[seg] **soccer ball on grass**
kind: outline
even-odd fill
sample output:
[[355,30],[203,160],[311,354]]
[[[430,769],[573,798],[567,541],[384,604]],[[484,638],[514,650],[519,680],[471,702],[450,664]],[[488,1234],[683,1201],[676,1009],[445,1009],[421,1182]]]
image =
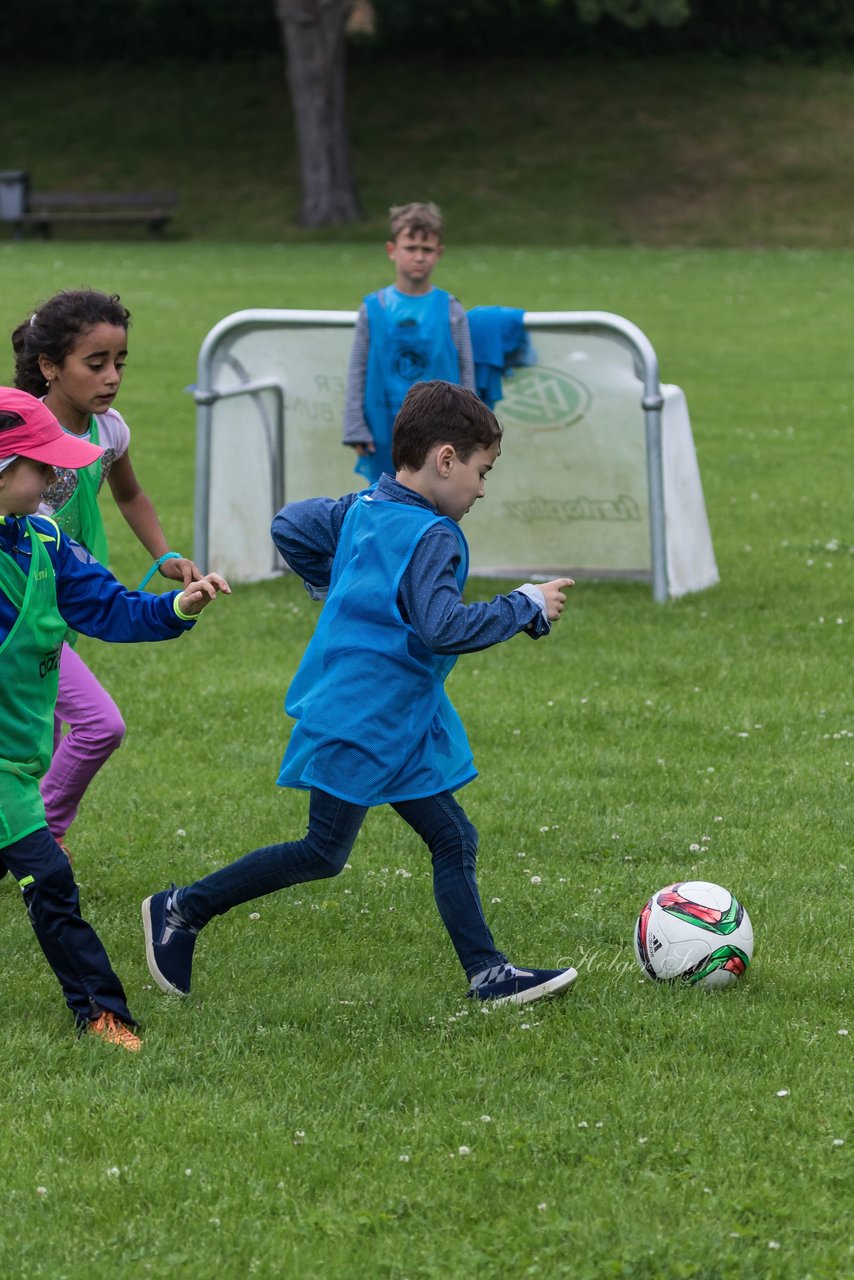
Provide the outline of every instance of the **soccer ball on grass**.
[[647,977],[655,981],[677,981],[706,988],[720,988],[731,984],[746,971],[751,959],[753,948],[753,932],[749,917],[745,909],[726,888],[706,881],[685,881],[668,885],[654,894],[640,912],[635,929],[634,947],[637,960]]

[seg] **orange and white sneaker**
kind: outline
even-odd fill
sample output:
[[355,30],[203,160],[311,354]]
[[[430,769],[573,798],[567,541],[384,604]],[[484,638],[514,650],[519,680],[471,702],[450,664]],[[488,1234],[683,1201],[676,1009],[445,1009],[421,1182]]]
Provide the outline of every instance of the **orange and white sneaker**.
[[135,1034],[131,1028],[122,1022],[111,1012],[105,1011],[97,1018],[88,1022],[88,1034],[97,1036],[108,1043],[117,1044],[131,1052],[139,1052],[142,1046],[141,1039]]

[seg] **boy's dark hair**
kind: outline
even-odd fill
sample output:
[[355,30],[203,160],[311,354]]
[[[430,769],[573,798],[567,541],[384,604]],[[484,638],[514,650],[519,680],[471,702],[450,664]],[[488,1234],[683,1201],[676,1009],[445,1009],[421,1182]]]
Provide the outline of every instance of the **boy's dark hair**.
[[389,209],[390,240],[395,241],[401,232],[418,233],[425,235],[436,235],[441,243],[443,232],[443,219],[439,207],[433,202],[415,202],[400,206],[394,206]]
[[15,387],[41,397],[45,388],[45,380],[39,365],[39,357],[43,355],[60,367],[81,335],[101,322],[127,329],[131,321],[130,312],[122,305],[118,295],[108,295],[92,290],[70,290],[58,293],[38,307],[36,312],[13,331],[12,342],[15,358]]
[[470,390],[446,381],[415,382],[408,392],[394,422],[392,441],[392,458],[395,469],[419,470],[425,463],[428,454],[437,444],[452,444],[461,461],[466,462],[477,449],[488,449],[501,440],[502,429],[493,412]]

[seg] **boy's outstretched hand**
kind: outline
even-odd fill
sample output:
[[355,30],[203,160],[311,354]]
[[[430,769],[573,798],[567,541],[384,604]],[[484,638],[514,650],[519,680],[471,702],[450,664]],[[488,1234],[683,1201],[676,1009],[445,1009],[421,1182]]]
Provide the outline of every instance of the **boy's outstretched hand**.
[[231,588],[225,579],[214,571],[189,582],[177,600],[178,607],[183,614],[196,617],[214,599],[217,592],[231,595]]
[[545,600],[548,618],[551,623],[558,620],[564,609],[566,600],[565,591],[575,585],[573,580],[569,578],[560,578],[547,582],[537,584],[542,592]]

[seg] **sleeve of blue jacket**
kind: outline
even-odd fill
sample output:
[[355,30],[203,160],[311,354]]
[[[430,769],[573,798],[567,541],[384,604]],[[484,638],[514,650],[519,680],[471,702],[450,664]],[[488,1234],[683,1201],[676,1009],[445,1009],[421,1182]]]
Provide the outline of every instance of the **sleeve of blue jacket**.
[[176,615],[174,601],[181,592],[173,591],[160,595],[128,590],[81,546],[60,532],[52,521],[31,516],[30,520],[47,549],[55,568],[57,604],[62,617],[75,631],[110,642],[156,641],[171,638],[191,628],[196,620],[182,620]]

